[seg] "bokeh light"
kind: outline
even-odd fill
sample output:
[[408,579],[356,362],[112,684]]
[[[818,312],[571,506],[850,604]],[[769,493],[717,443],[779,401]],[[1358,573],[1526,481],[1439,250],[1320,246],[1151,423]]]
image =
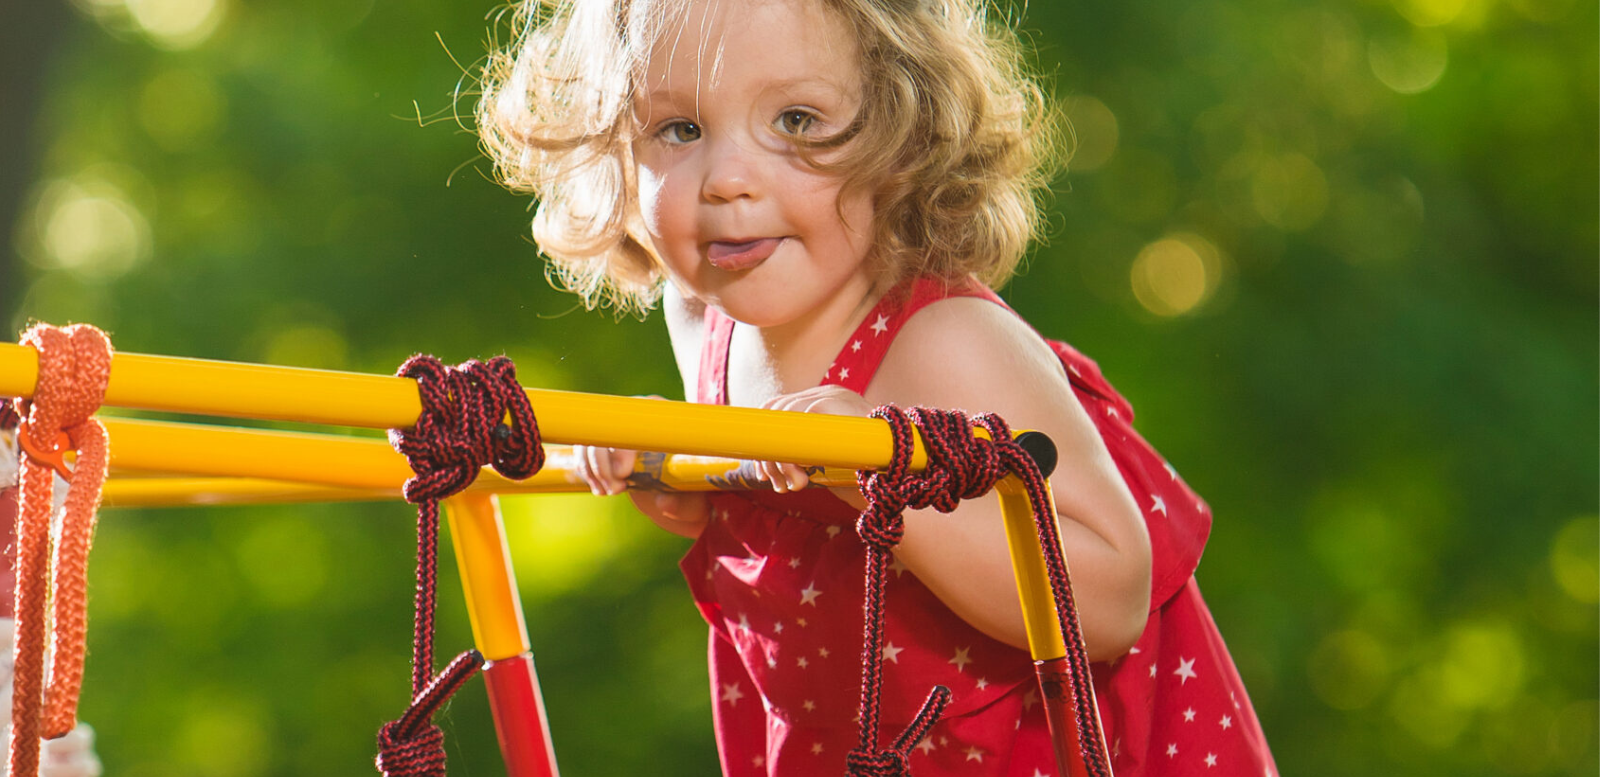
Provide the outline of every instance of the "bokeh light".
[[213,78],[201,70],[189,68],[176,68],[159,72],[146,83],[140,95],[138,109],[140,124],[151,137],[168,150],[175,151],[192,148],[195,143],[211,136],[223,127],[225,97]]
[[1549,559],[1550,569],[1561,589],[1574,600],[1587,604],[1600,603],[1600,519],[1595,516],[1585,516],[1572,519],[1561,528],[1552,543]]
[[1088,95],[1076,95],[1065,100],[1064,108],[1071,127],[1075,144],[1070,162],[1070,171],[1075,172],[1093,171],[1104,167],[1116,153],[1119,137],[1118,123],[1115,114],[1098,98]]
[[1388,689],[1392,661],[1387,650],[1371,634],[1358,630],[1343,630],[1326,635],[1312,652],[1308,661],[1309,677],[1313,692],[1332,708],[1343,710],[1355,710],[1368,706]]
[[1432,30],[1417,30],[1406,33],[1374,36],[1368,43],[1368,62],[1373,75],[1387,87],[1401,94],[1418,94],[1434,87],[1444,75],[1449,61],[1448,45],[1444,35]]
[[25,254],[40,268],[65,270],[84,278],[111,280],[126,273],[150,255],[151,235],[148,220],[121,187],[93,173],[85,173],[72,178],[59,179],[46,185],[36,200],[34,214],[36,245]]
[[1296,152],[1259,159],[1251,180],[1252,201],[1256,212],[1266,222],[1286,231],[1300,231],[1309,228],[1321,219],[1328,206],[1328,184],[1322,169],[1307,156]]
[[1223,274],[1223,257],[1211,242],[1193,233],[1178,233],[1148,244],[1137,255],[1131,267],[1131,283],[1134,296],[1145,309],[1159,316],[1170,317],[1191,313],[1215,292]]

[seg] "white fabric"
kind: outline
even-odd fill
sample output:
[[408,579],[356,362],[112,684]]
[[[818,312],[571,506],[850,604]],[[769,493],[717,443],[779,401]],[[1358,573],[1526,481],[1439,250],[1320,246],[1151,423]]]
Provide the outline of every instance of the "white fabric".
[[[42,741],[40,777],[100,777],[103,772],[102,765],[93,748],[94,730],[87,724],[81,722],[70,732],[61,738]],[[14,619],[0,617],[0,720],[4,725],[4,733],[9,742],[14,666],[13,651]],[[0,777],[7,773],[7,764],[0,757]]]

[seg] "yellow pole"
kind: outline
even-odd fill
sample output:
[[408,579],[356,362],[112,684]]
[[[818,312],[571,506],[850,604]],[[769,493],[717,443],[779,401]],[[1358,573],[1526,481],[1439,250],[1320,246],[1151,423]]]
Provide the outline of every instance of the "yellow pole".
[[[781,461],[855,469],[879,468],[888,465],[893,443],[886,423],[871,419],[728,407],[527,388],[545,441],[746,459]],[[116,352],[104,403],[109,406],[230,417],[243,417],[374,428],[403,428],[414,424],[420,412],[420,400],[413,380],[396,377]],[[25,346],[0,343],[0,396],[32,396],[37,379],[37,352]],[[925,467],[926,453],[919,435],[913,457],[913,468]]]
[[[104,494],[107,505],[116,506],[352,501],[393,498],[411,472],[404,459],[382,439],[119,418],[103,418],[113,441],[110,464],[119,475],[108,482]],[[636,461],[633,488],[687,491],[769,487],[754,480],[753,465],[745,461],[677,454],[644,454]],[[578,477],[570,446],[546,446],[546,466],[531,478],[516,483],[485,467],[471,490],[498,493],[540,493],[581,492],[586,488]],[[854,471],[835,468],[813,468],[812,480],[820,486],[854,486]],[[187,477],[125,477],[129,472],[179,475]]]
[[447,518],[457,559],[476,645],[480,653],[490,662],[513,658],[531,650],[514,577],[504,528],[496,499],[493,495],[479,493],[462,493],[445,500]]
[[[1037,533],[1030,501],[1023,482],[1014,475],[1008,475],[995,486],[1000,502],[1007,541],[1024,617],[1030,652],[1035,660],[1049,660],[1065,657],[1066,650],[1056,613],[1056,606]],[[1052,495],[1050,496],[1051,518],[1055,518]],[[1050,494],[1047,480],[1045,493]]]

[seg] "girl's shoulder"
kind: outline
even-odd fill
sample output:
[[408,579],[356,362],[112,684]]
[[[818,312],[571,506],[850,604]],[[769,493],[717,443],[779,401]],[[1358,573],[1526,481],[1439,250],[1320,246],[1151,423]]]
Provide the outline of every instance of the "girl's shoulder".
[[886,353],[868,394],[878,401],[1004,412],[1004,405],[1025,411],[1036,404],[1069,400],[1073,393],[1062,363],[1047,341],[1014,312],[996,300],[978,296],[951,296],[925,305],[905,322]]

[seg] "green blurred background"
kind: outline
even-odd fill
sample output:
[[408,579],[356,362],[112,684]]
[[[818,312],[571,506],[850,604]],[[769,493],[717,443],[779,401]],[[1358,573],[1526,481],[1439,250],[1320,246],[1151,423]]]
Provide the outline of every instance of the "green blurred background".
[[[1597,770],[1597,415],[1597,19],[1595,3],[1578,0],[1131,0],[1113,3],[1033,3],[1019,18],[1077,129],[1078,156],[1052,197],[1049,238],[1004,295],[1041,329],[1089,352],[1140,411],[1139,426],[1216,509],[1216,529],[1199,575],[1286,775],[1594,775]],[[98,323],[123,350],[389,373],[417,350],[453,361],[510,353],[528,385],[623,394],[678,392],[660,322],[615,321],[549,289],[527,234],[528,202],[492,185],[470,129],[472,76],[489,38],[486,6],[400,0],[20,0],[0,5],[0,320],[14,333],[33,320]],[[110,776],[371,774],[374,731],[406,701],[413,513],[400,504],[107,511],[93,556],[90,654],[82,716],[94,725]],[[674,566],[684,543],[650,528],[617,499],[506,499],[507,521],[561,761],[568,774],[704,775],[715,771],[701,627]],[[454,775],[500,774],[487,707],[475,683],[445,715]],[[447,556],[439,646],[452,654],[471,639]]]

